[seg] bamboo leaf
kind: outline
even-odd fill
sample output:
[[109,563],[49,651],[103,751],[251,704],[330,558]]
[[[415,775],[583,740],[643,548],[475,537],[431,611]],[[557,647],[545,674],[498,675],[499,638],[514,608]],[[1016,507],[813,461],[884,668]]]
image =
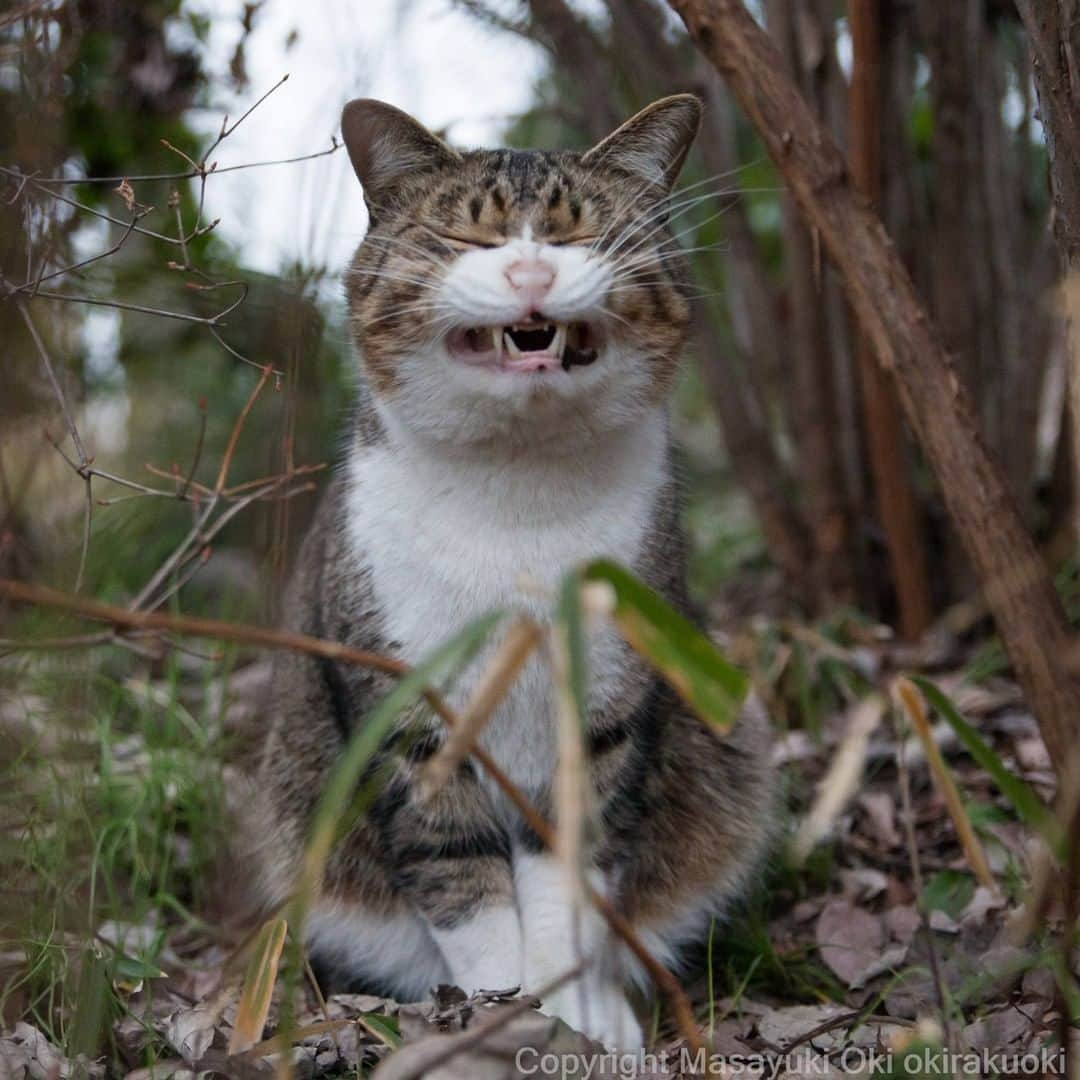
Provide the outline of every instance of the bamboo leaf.
[[623,638],[669,683],[687,705],[706,723],[723,733],[730,729],[749,690],[749,680],[743,672],[729,662],[703,633],[665,600],[628,571],[608,560],[598,560],[584,567],[582,576],[585,581],[605,581],[615,592],[614,622]]
[[128,980],[156,979],[165,977],[166,973],[155,965],[143,960],[125,953],[117,952],[113,974],[115,979]]
[[916,734],[922,744],[934,782],[945,803],[969,865],[982,885],[994,892],[998,889],[981,843],[972,825],[955,781],[933,737],[922,700],[909,680],[901,678],[896,681],[896,692]]
[[563,682],[568,693],[569,701],[576,713],[583,731],[587,715],[587,680],[584,615],[582,608],[581,590],[583,582],[581,573],[573,571],[564,578],[560,591],[557,608],[557,620],[562,633],[565,665],[565,678]]
[[999,789],[1012,805],[1021,819],[1041,834],[1055,853],[1061,858],[1064,846],[1063,830],[1060,823],[1025,781],[1011,772],[996,753],[961,715],[946,695],[932,682],[922,677],[914,676],[909,680],[917,686],[927,701],[950,725],[973,759],[993,778]]
[[246,972],[234,1027],[229,1040],[228,1054],[240,1053],[255,1045],[261,1039],[268,1015],[288,927],[285,919],[268,920],[260,930]]

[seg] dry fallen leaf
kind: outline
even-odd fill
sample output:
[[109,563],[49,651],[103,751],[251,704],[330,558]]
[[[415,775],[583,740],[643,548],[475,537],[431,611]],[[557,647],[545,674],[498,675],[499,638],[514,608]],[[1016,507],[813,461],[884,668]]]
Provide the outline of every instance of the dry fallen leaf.
[[79,1076],[89,1080],[102,1080],[105,1074],[105,1066],[97,1062],[88,1062],[81,1056],[73,1061],[65,1057],[59,1048],[53,1045],[44,1034],[28,1023],[17,1022],[12,1032],[0,1037],[0,1080],[53,1080]]
[[885,932],[881,919],[843,899],[831,901],[823,910],[816,924],[816,938],[822,960],[849,987],[865,978],[867,972],[879,966],[885,939]]
[[[810,1032],[851,1012],[847,1007],[835,1004],[821,1005],[801,1005],[768,1010],[758,1021],[758,1035],[772,1047],[782,1050],[802,1039]],[[822,1046],[830,1041],[827,1035],[822,1037]],[[837,1028],[838,1034],[842,1034],[842,1028]]]
[[988,1014],[964,1028],[963,1036],[973,1051],[987,1050],[1002,1051],[1026,1034],[1031,1028],[1031,1019],[1012,1005],[1002,1010]]
[[884,850],[889,850],[900,845],[901,837],[896,825],[896,807],[892,791],[878,791],[876,792],[865,792],[858,797],[857,803],[866,814],[871,831]]
[[590,1052],[590,1043],[560,1021],[535,1013],[526,1013],[517,1017],[485,1038],[482,1045],[470,1045],[475,1035],[469,1029],[449,1035],[433,1034],[407,1045],[385,1059],[373,1075],[375,1080],[503,1080],[520,1052],[543,1054],[578,1055]]
[[195,1063],[203,1058],[212,1045],[221,1011],[220,1007],[209,1007],[199,1006],[194,1008],[177,1010],[164,1024],[164,1035],[171,1046],[189,1063]]
[[261,1040],[269,1011],[281,956],[287,932],[287,922],[283,919],[273,919],[264,924],[260,930],[254,944],[228,1049],[230,1055],[245,1051]]

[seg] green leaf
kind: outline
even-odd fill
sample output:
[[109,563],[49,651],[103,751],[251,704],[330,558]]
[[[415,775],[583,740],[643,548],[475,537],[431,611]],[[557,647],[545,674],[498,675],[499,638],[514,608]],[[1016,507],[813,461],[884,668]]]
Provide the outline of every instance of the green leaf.
[[164,978],[166,973],[151,963],[118,951],[116,954],[113,975],[114,979],[127,982],[148,979]]
[[580,722],[584,726],[587,716],[587,668],[584,621],[581,600],[582,575],[577,571],[573,571],[564,578],[561,588],[557,608],[557,615],[564,637],[567,667],[567,686]]
[[81,957],[72,1013],[66,1034],[69,1051],[73,1055],[84,1054],[89,1058],[98,1057],[104,1044],[115,1002],[108,976],[110,962],[96,946],[92,945],[83,950]]
[[357,1019],[361,1025],[391,1048],[397,1048],[403,1043],[398,1024],[396,1019],[379,1013],[362,1013]]
[[928,702],[950,725],[971,756],[993,779],[1001,792],[1014,808],[1022,820],[1042,834],[1053,851],[1062,859],[1064,852],[1064,838],[1061,824],[1028,784],[1009,770],[997,754],[962,716],[944,693],[933,683],[922,677],[912,676],[911,680],[920,690]]
[[351,806],[354,813],[362,813],[378,792],[372,784],[356,799],[356,787],[365,769],[387,737],[402,712],[418,702],[427,688],[438,686],[448,675],[464,668],[482,646],[501,617],[501,613],[492,613],[473,621],[409,671],[364,719],[335,764],[317,807],[294,902],[293,926],[301,927],[311,898],[315,897],[334,843],[342,833],[343,818]]
[[975,892],[975,880],[970,874],[952,870],[943,870],[935,874],[926,884],[919,899],[920,906],[927,912],[938,910],[943,912],[953,919],[957,919],[967,906]]
[[730,663],[704,634],[665,600],[628,571],[608,560],[598,560],[586,566],[582,572],[583,581],[606,581],[614,590],[616,600],[613,618],[618,630],[631,647],[649,662],[701,719],[721,732],[727,732],[734,723],[749,689],[749,680],[745,673]]

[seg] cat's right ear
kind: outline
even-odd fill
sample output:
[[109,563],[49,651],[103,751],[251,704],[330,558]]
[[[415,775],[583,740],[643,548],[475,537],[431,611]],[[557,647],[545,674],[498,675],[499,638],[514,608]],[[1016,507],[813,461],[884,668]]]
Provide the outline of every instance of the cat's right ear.
[[691,94],[677,94],[659,100],[646,107],[582,156],[582,165],[593,166],[603,163],[640,177],[662,192],[669,192],[676,180],[700,127],[703,107],[700,98]]
[[341,125],[343,138],[354,169],[363,187],[365,198],[370,208],[385,205],[391,197],[394,189],[406,174],[412,175],[462,161],[459,154],[402,110],[376,99],[357,99],[347,104],[343,111]]

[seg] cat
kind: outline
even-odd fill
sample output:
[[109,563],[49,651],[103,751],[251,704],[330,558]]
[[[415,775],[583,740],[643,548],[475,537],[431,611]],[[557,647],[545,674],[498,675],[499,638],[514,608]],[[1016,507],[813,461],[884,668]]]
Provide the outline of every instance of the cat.
[[[507,150],[458,152],[399,109],[374,100],[355,100],[343,110],[342,133],[369,211],[370,226],[346,275],[348,318],[361,366],[364,397],[342,470],[326,491],[301,552],[285,605],[288,628],[416,662],[471,618],[496,608],[525,610],[543,619],[553,590],[569,569],[601,554],[618,560],[690,615],[667,406],[691,319],[687,271],[668,223],[672,189],[700,124],[701,102],[690,94],[656,101],[586,153]],[[391,773],[365,816],[336,847],[306,931],[311,954],[331,984],[362,986],[414,1001],[443,981],[471,991],[519,986],[536,993],[585,958],[584,974],[547,995],[543,1008],[609,1047],[639,1049],[644,1037],[625,990],[646,977],[593,909],[579,909],[560,865],[473,763],[464,764],[432,801],[419,798],[416,778],[443,738],[439,721],[422,715],[422,733],[386,741],[376,766]],[[751,698],[732,733],[721,738],[688,712],[675,693],[608,628],[590,637],[587,750],[599,821],[588,854],[588,878],[622,910],[652,953],[671,967],[748,880],[768,841],[773,791],[765,716]],[[291,892],[321,788],[344,745],[391,682],[384,674],[306,656],[282,654],[275,662],[270,718],[252,811],[259,830],[259,889],[267,906],[283,902]],[[481,735],[483,746],[549,819],[556,751],[549,668],[534,656]],[[461,707],[484,661],[481,655],[452,689],[450,703]]]

